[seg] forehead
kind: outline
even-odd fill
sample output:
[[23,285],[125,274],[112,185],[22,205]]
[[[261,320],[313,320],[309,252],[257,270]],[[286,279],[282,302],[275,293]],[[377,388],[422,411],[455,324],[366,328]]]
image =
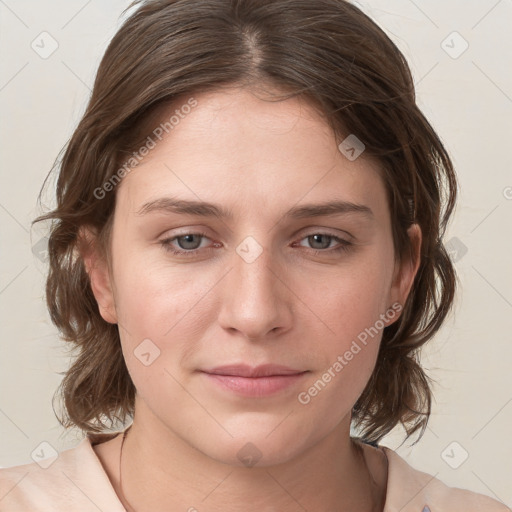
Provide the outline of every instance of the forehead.
[[286,93],[280,90],[243,87],[232,85],[210,91],[191,94],[184,93],[152,109],[132,131],[142,137],[150,136],[158,141],[158,151],[151,151],[151,157],[157,156],[165,149],[162,138],[170,145],[174,144],[193,143],[197,139],[207,135],[205,141],[211,140],[212,132],[216,132],[216,141],[220,142],[225,134],[231,138],[227,142],[239,144],[241,136],[232,140],[232,133],[242,136],[250,130],[253,136],[257,130],[268,133],[281,134],[293,129],[298,121],[297,133],[306,122],[317,133],[320,129],[326,136],[330,136],[330,129],[322,118],[319,106],[310,99],[303,96],[285,97]]
[[[331,130],[314,105],[299,97],[276,101],[249,90],[233,88],[192,95],[183,95],[145,121],[145,130],[154,140],[153,147],[123,180],[119,188],[120,200],[129,200],[131,210],[149,198],[160,196],[167,192],[194,200],[201,199],[222,202],[230,199],[241,204],[261,206],[274,203],[295,203],[304,198],[309,201],[321,197],[372,202],[383,198],[383,187],[377,162],[363,156],[353,161],[348,160],[338,149],[338,142]],[[152,133],[166,122],[168,129],[159,141]]]

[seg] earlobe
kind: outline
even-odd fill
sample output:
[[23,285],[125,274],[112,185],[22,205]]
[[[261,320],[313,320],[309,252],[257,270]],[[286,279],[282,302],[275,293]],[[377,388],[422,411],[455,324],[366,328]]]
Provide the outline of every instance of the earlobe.
[[411,250],[409,258],[403,262],[400,279],[400,300],[403,305],[406,301],[411,289],[421,261],[421,251],[422,235],[421,230],[418,224],[413,224],[407,231],[410,241]]
[[96,300],[100,314],[105,321],[109,323],[116,324],[117,320],[113,290],[108,264],[101,255],[97,245],[97,231],[93,228],[83,226],[79,231],[79,242],[78,247],[87,273],[89,277],[91,288]]
[[421,260],[421,252],[422,236],[421,229],[418,224],[413,224],[407,231],[410,241],[410,245],[411,249],[409,257],[403,259],[400,266],[396,265],[394,273],[392,286],[390,292],[390,308],[397,303],[400,304],[400,311],[402,311],[414,282]]

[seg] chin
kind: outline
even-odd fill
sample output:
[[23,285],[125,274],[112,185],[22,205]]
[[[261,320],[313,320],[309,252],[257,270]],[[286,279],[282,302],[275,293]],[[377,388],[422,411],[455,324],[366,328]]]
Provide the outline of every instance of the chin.
[[273,466],[286,463],[298,456],[314,441],[304,435],[278,424],[282,419],[272,422],[270,427],[258,429],[248,429],[242,434],[230,436],[222,436],[222,441],[218,438],[202,439],[202,446],[198,448],[210,457],[220,462],[231,466],[251,468],[255,467],[259,468]]

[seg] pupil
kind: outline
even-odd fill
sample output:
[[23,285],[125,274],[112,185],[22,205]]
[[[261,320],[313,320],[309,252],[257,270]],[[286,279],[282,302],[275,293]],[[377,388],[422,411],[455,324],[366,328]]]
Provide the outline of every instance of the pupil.
[[[197,235],[191,234],[187,235],[185,235],[179,238],[185,239],[185,247],[181,247],[184,249],[194,249],[198,247],[188,247],[187,245],[188,243],[192,243],[193,246],[194,244],[191,240],[194,236],[198,236]],[[179,245],[181,246],[182,244],[180,243]],[[196,243],[197,245],[197,242]]]
[[328,247],[329,244],[328,241],[330,237],[325,235],[319,234],[316,235],[312,235],[311,239],[312,238],[313,238],[315,243],[318,242],[318,238],[320,238],[320,241],[322,237],[325,237],[327,241],[327,245],[323,244],[325,245],[321,248],[325,248]]

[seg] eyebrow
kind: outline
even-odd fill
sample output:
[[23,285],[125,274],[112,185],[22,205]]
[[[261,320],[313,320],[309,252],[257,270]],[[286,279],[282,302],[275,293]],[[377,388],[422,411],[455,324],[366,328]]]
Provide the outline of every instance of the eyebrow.
[[[136,213],[138,215],[145,215],[152,212],[192,215],[222,219],[234,219],[233,211],[225,209],[219,205],[207,202],[180,199],[172,197],[163,197],[145,203]],[[300,219],[324,216],[348,214],[359,214],[371,220],[374,216],[373,211],[368,206],[346,201],[337,200],[322,203],[308,204],[293,207],[284,214],[284,218]]]

